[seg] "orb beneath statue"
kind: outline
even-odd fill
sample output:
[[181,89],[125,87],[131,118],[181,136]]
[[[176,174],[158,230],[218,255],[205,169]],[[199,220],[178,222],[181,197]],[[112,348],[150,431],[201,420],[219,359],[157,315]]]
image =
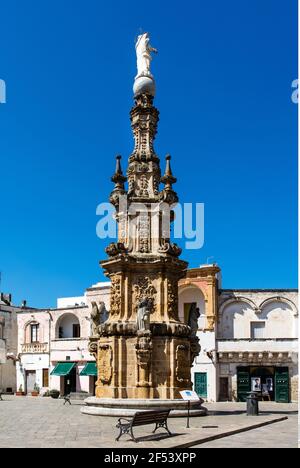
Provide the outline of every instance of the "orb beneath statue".
[[136,97],[142,94],[146,94],[150,95],[154,97],[156,88],[154,78],[152,77],[145,76],[141,76],[137,78],[136,77],[133,88],[134,93],[134,97]]

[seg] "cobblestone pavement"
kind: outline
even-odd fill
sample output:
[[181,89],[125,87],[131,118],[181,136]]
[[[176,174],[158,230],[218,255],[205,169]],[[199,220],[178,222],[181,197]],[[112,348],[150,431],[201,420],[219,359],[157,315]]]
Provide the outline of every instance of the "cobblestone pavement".
[[[164,434],[158,435],[156,440],[148,440],[152,427],[137,428],[136,435],[145,439],[138,444],[126,441],[126,436],[119,444],[114,441],[117,435],[116,418],[88,416],[80,414],[81,402],[75,402],[70,406],[64,406],[62,400],[54,400],[46,398],[18,397],[12,397],[4,396],[4,401],[0,401],[0,448],[12,447],[41,448],[50,447],[76,448],[87,447],[123,447],[134,448],[138,447],[161,448],[175,447],[183,441],[199,441],[208,436],[214,436],[218,431],[222,433],[241,429],[258,423],[265,422],[275,417],[288,416],[288,421],[278,422],[265,427],[241,434],[199,445],[200,448],[262,446],[266,447],[283,446],[292,448],[297,446],[297,426],[296,405],[279,405],[267,403],[261,404],[262,415],[258,417],[246,417],[245,412],[245,404],[225,403],[210,404],[206,405],[210,412],[209,417],[191,418],[191,429],[186,429],[186,420],[181,418],[170,418],[169,423],[170,428],[177,436],[167,439]],[[217,429],[210,426],[219,426]]]

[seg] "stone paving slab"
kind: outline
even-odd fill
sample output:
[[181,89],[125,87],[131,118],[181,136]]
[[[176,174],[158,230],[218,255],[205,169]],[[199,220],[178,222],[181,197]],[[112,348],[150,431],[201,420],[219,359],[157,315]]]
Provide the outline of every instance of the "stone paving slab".
[[[170,429],[175,435],[169,439],[163,431],[154,437],[150,436],[153,426],[146,426],[139,428],[135,428],[134,435],[143,439],[137,444],[130,441],[124,436],[119,443],[115,442],[118,432],[115,426],[117,422],[116,418],[82,415],[80,411],[82,402],[75,402],[70,406],[64,406],[62,400],[53,400],[48,398],[12,397],[5,396],[4,401],[0,403],[0,448],[15,447],[87,448],[144,448],[155,449],[182,448],[189,447],[234,433],[249,430],[262,425],[271,424],[275,432],[281,423],[274,422],[295,414],[297,407],[292,405],[262,405],[262,414],[257,417],[247,417],[245,413],[245,404],[208,404],[209,416],[192,418],[190,424],[192,429],[186,429],[186,418],[176,418],[168,420]],[[219,426],[216,428],[209,428],[203,429],[203,426]]]

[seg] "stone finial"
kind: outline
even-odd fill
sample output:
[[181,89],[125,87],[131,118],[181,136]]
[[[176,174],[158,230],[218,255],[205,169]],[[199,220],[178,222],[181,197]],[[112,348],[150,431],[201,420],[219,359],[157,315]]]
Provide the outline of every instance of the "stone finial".
[[121,166],[121,159],[122,159],[121,155],[117,155],[116,160],[116,168],[115,173],[111,179],[115,184],[115,189],[119,189],[124,190],[124,185],[127,180],[127,179],[123,174],[123,172]]
[[119,206],[120,196],[122,196],[126,194],[125,185],[124,185],[127,180],[127,179],[123,174],[121,166],[121,157],[119,154],[116,158],[117,162],[116,163],[116,168],[115,173],[111,179],[114,184],[115,182],[115,186],[113,192],[112,192],[110,197],[110,201],[116,208]]
[[172,189],[172,185],[177,182],[177,180],[173,175],[171,167],[171,155],[168,154],[166,157],[166,167],[165,174],[162,178],[161,180],[165,185],[167,190],[168,189]]

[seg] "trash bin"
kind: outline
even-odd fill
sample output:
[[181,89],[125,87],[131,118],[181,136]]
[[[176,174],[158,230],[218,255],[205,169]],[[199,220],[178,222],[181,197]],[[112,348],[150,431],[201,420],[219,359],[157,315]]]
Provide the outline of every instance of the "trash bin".
[[256,392],[250,392],[247,397],[247,415],[250,416],[257,416],[259,415],[259,411],[258,396]]

